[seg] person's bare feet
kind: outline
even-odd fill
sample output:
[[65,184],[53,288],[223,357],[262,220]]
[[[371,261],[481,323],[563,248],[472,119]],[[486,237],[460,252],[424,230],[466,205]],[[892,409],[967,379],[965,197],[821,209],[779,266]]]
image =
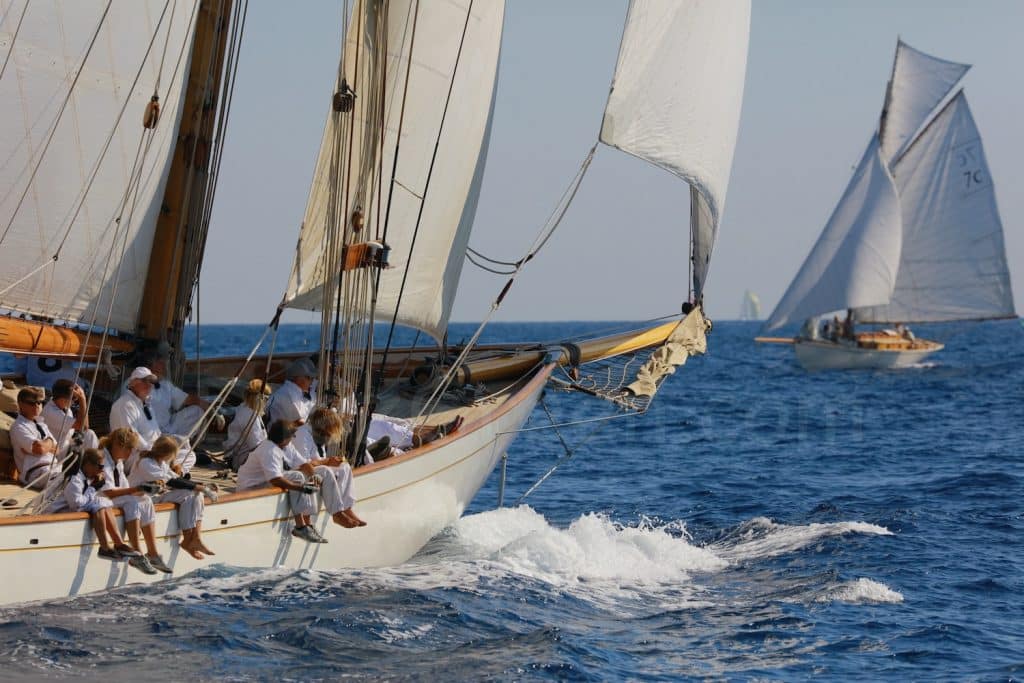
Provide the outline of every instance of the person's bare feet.
[[345,515],[351,520],[356,523],[357,526],[365,526],[368,524],[355,514],[353,510],[350,507],[349,509],[343,510],[341,514]]
[[184,551],[196,559],[205,559],[200,547],[193,541],[187,541],[183,539],[179,544],[180,549]]
[[194,547],[198,550],[207,555],[213,556],[217,554],[204,545],[201,541],[196,541]]
[[332,520],[337,524],[345,528],[353,528],[359,525],[358,523],[343,512],[339,511],[332,516]]

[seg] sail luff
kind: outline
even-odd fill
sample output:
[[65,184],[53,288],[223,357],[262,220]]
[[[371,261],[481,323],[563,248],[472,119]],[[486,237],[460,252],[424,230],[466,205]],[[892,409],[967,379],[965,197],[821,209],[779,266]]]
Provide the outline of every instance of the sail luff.
[[691,238],[694,294],[701,297],[724,204],[738,129],[746,65],[751,3],[742,0],[718,1],[633,0],[630,5],[600,136],[600,141],[658,166],[684,179],[691,187]]

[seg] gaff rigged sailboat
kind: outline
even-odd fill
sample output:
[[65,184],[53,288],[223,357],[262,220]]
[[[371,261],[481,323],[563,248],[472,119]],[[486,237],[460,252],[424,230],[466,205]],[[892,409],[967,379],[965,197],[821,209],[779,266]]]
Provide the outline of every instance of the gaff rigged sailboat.
[[[765,325],[767,331],[807,319],[800,334],[792,340],[798,361],[808,370],[848,368],[897,368],[912,365],[944,347],[937,342],[915,338],[904,324],[1015,317],[1004,239],[992,181],[979,134],[962,89],[953,93],[970,66],[931,57],[899,41],[879,126],[824,231]],[[888,324],[896,328],[855,333],[854,324]],[[847,310],[844,321],[836,317],[821,328],[817,317]]]
[[[693,276],[686,316],[639,330],[558,344],[476,345],[447,346],[447,324],[467,250],[486,156],[504,13],[502,2],[358,1],[345,16],[344,45],[287,291],[261,342],[273,337],[284,306],[320,311],[319,384],[324,403],[355,402],[354,445],[373,410],[431,425],[463,415],[462,428],[425,445],[355,471],[357,506],[368,527],[343,530],[321,515],[317,527],[330,543],[310,545],[291,537],[287,497],[277,488],[238,492],[222,478],[222,495],[206,508],[205,534],[223,561],[239,566],[360,567],[402,563],[461,514],[499,462],[556,369],[564,374],[561,387],[607,398],[621,411],[641,413],[674,368],[705,349],[704,283],[724,201],[740,114],[749,27],[749,2],[635,0],[631,3],[600,140],[667,169],[690,183]],[[0,78],[2,178],[0,260],[0,350],[89,363],[95,396],[115,390],[134,352],[162,342],[179,350],[200,269],[246,11],[245,1],[116,0],[16,7],[9,2],[0,42],[8,48]],[[0,484],[17,505],[0,511],[0,555],[6,586],[2,603],[51,598],[155,579],[96,557],[96,543],[84,513],[42,514],[30,491]],[[211,409],[189,436],[199,440],[238,382],[256,377],[275,384],[296,353],[256,358],[257,345],[246,358],[202,359],[201,389],[212,399]],[[179,575],[203,565],[179,547],[174,506],[160,504],[156,521],[160,552]],[[397,324],[413,328],[436,340],[437,347],[392,348],[390,333]],[[514,266],[490,313],[498,308],[518,275],[558,223],[554,221]],[[618,362],[634,369],[615,385],[598,382],[588,368]],[[195,380],[196,364],[174,357],[176,379]],[[196,467],[192,478],[212,482],[221,473]],[[383,345],[373,329],[381,322],[389,332]]]

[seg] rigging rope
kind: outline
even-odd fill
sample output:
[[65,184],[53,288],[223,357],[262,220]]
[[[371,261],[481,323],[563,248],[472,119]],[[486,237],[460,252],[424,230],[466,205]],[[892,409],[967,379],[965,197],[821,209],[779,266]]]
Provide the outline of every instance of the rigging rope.
[[[22,23],[28,8],[29,0],[26,0],[24,5],[11,40],[7,55],[5,57],[2,67],[0,67],[0,81],[2,79],[7,67],[9,61],[14,52],[15,47]],[[5,20],[7,15],[5,12],[4,18]]]
[[578,171],[534,241],[529,251],[519,263],[499,294],[492,304],[490,310],[456,360],[450,367],[442,380],[423,406],[415,419],[425,421],[424,415],[432,411],[451,382],[458,368],[463,364],[484,330],[525,265],[540,251],[554,233],[575,197],[596,152],[597,144],[596,142],[586,156]]

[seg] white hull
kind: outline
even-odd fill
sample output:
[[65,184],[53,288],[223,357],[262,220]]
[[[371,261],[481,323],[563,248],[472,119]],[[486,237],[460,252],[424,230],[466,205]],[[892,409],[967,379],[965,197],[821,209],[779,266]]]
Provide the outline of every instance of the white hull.
[[[435,442],[415,452],[358,470],[356,477],[357,511],[369,526],[349,530],[333,524],[325,512],[319,513],[315,525],[330,541],[325,544],[310,544],[291,536],[292,522],[286,496],[277,489],[237,493],[207,506],[203,523],[203,537],[217,555],[202,562],[179,550],[177,515],[173,508],[159,510],[156,524],[159,551],[178,577],[216,562],[245,567],[354,568],[400,564],[411,557],[439,532],[456,520],[471,502],[534,407],[551,371],[549,366],[486,418],[465,425],[455,435]],[[128,584],[165,580],[168,575],[147,576],[123,563],[97,559],[95,541],[84,515],[73,513],[36,518],[16,518],[0,522],[0,561],[5,584],[0,603],[11,603],[71,596]]]
[[931,354],[942,349],[943,345],[929,342],[929,347],[917,349],[880,349],[866,348],[855,345],[826,341],[795,339],[794,350],[799,363],[808,371],[814,371],[836,369],[892,369],[909,367],[918,363]]

